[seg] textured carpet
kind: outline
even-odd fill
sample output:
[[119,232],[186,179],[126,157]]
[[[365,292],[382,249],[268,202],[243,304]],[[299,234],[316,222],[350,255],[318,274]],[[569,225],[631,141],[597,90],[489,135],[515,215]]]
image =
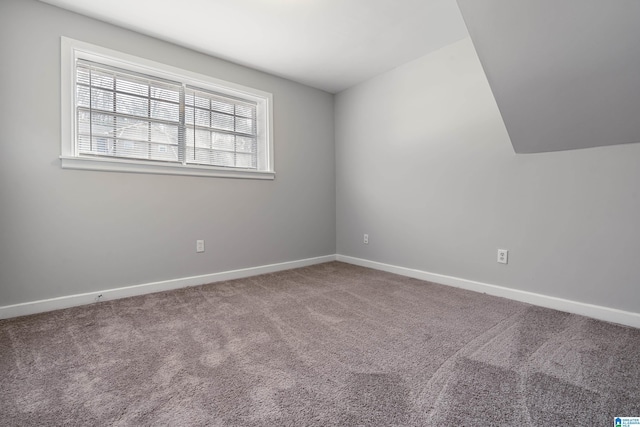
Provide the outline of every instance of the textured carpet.
[[357,425],[396,426],[610,426],[615,416],[640,416],[640,330],[350,265],[336,262],[244,279],[101,303],[0,322],[0,425],[64,425],[353,426]]

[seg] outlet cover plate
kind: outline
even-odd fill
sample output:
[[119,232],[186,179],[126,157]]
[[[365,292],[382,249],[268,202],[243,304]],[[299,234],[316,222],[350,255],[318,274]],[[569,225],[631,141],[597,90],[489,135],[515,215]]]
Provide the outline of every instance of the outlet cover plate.
[[497,262],[500,263],[504,264],[508,264],[508,250],[506,249],[498,249],[497,252]]

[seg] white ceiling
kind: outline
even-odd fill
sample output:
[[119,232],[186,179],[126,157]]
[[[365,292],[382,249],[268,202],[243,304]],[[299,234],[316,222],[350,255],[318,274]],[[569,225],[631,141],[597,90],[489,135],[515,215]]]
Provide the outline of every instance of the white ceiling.
[[467,36],[467,31],[455,0],[107,0],[41,0],[47,3],[111,23],[205,53],[335,93],[445,46]]

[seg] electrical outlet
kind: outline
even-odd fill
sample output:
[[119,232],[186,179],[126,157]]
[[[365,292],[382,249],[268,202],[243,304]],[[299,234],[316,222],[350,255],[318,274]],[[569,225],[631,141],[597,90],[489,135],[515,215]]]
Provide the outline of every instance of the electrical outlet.
[[504,249],[498,249],[497,252],[497,262],[500,263],[504,264],[508,264],[508,250]]
[[363,242],[364,244],[368,244],[369,242],[369,236],[368,234],[364,234],[363,238]]
[[203,240],[197,240],[196,243],[196,252],[199,253],[205,252],[205,241]]

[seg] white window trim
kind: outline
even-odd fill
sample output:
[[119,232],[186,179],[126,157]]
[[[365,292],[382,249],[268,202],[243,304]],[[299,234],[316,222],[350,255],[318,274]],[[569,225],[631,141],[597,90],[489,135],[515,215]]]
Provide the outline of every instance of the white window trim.
[[[65,37],[61,37],[61,167],[65,169],[143,173],[213,177],[242,178],[270,180],[275,179],[273,137],[272,94],[262,91],[197,73]],[[79,57],[100,63],[172,80],[222,93],[255,101],[263,113],[258,115],[260,133],[258,138],[266,138],[266,146],[259,163],[263,163],[262,169],[256,170],[210,166],[187,165],[140,160],[120,159],[79,155],[77,151],[76,136],[75,91],[75,79],[76,61]]]

